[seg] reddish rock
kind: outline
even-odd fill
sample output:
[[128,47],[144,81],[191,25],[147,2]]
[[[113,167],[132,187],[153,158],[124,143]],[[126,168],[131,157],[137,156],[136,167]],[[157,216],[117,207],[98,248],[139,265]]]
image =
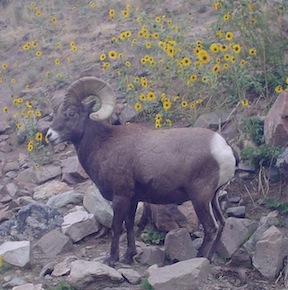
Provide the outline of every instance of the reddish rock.
[[281,146],[285,147],[288,143],[288,92],[282,92],[278,97],[265,118],[264,125],[264,131],[265,143],[270,146]]

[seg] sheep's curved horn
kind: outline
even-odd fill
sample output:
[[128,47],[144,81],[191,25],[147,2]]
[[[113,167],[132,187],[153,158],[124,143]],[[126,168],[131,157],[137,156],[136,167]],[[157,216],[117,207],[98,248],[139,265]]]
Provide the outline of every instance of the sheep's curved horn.
[[74,104],[78,105],[79,102],[90,96],[96,96],[100,98],[101,102],[101,108],[97,111],[90,114],[90,118],[93,120],[98,121],[104,120],[110,117],[112,114],[116,104],[116,99],[115,92],[109,84],[103,80],[92,76],[86,76],[88,77],[83,77],[75,81],[67,90],[65,95],[64,104]]

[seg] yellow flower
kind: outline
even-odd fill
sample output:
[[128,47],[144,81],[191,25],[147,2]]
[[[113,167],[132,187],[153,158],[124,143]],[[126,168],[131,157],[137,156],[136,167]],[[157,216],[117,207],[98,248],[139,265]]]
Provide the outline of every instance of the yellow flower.
[[197,75],[195,74],[191,74],[189,80],[192,82],[196,81],[197,77]]
[[55,58],[54,60],[54,64],[57,65],[61,64],[60,63],[60,59],[59,58]]
[[43,138],[43,136],[41,132],[37,132],[35,135],[35,139],[37,142],[41,142]]
[[247,62],[243,59],[242,58],[239,62],[239,64],[241,67],[245,65],[246,63]]
[[210,61],[210,57],[208,53],[204,50],[200,50],[198,54],[198,57],[201,62],[205,64],[206,64]]
[[167,126],[171,127],[172,125],[172,121],[170,119],[166,119],[165,121]]
[[35,9],[34,12],[34,14],[38,17],[40,17],[42,14],[40,10],[39,9]]
[[134,105],[134,110],[137,111],[141,110],[142,106],[142,104],[138,102],[137,101]]
[[207,78],[204,76],[202,76],[201,81],[201,82],[206,83],[207,82]]
[[151,42],[145,42],[145,47],[148,49],[152,48],[151,47]]
[[55,24],[57,21],[56,17],[52,16],[51,16],[49,20],[50,20],[51,23]]
[[230,12],[226,12],[228,13],[224,14],[222,18],[224,22],[228,22],[230,20],[230,16],[231,16]]
[[223,52],[225,52],[228,48],[228,46],[224,44],[221,44],[219,47],[219,49]]
[[155,120],[162,120],[162,115],[159,113],[155,115]]
[[126,61],[125,64],[126,67],[130,67],[131,65],[132,64],[128,61]]
[[35,56],[39,57],[42,56],[42,52],[40,51],[36,51],[35,54]]
[[19,130],[24,127],[23,126],[21,123],[17,123],[16,126],[17,129]]
[[161,127],[161,121],[159,120],[155,120],[154,124],[154,128],[156,128],[156,129]]
[[32,140],[28,142],[27,147],[27,151],[29,152],[33,151],[34,145],[34,144],[33,140]]
[[8,67],[9,66],[5,63],[4,62],[1,66],[3,70],[6,70]]
[[182,101],[181,102],[181,107],[185,108],[186,107],[188,106],[188,102],[184,100]]
[[27,101],[26,100],[25,105],[27,109],[31,109],[32,107],[32,105],[30,101]]
[[183,57],[181,61],[181,64],[186,67],[191,65],[191,60],[187,57]]
[[240,103],[243,107],[247,107],[249,105],[249,101],[246,99],[244,99],[240,101]]
[[26,42],[28,43],[25,43],[22,47],[22,49],[26,51],[30,49],[30,43]]
[[16,83],[16,79],[12,78],[10,82],[12,83],[10,84],[15,84]]
[[171,103],[167,98],[163,103],[162,105],[164,110],[166,111],[170,109],[171,107]]
[[99,58],[101,61],[105,60],[106,58],[106,54],[104,53],[102,53]]
[[219,47],[216,43],[212,43],[210,46],[210,50],[214,53],[215,53],[215,54],[219,52]]
[[70,50],[73,52],[77,52],[78,48],[77,50],[77,46],[74,46],[70,47]]
[[276,93],[280,93],[284,90],[283,89],[281,85],[277,85],[279,86],[276,86],[274,90],[275,90]]
[[226,31],[225,38],[227,41],[231,41],[233,38],[234,37],[233,33],[228,31],[227,33]]
[[149,92],[148,92],[146,96],[148,101],[153,101],[155,98],[155,93],[151,91]]
[[241,46],[238,44],[234,44],[232,47],[233,52],[237,54],[239,54],[241,50]]
[[161,17],[156,17],[155,20],[156,24],[157,23],[161,22]]
[[2,112],[7,113],[8,112],[8,108],[9,107],[5,106],[2,108]]
[[145,101],[146,99],[146,97],[144,93],[143,93],[139,95],[139,100],[141,101]]
[[129,16],[129,12],[127,10],[123,10],[121,13],[122,17],[124,18],[128,18]]
[[34,114],[35,114],[36,117],[41,117],[42,115],[42,114],[39,110],[35,110]]
[[219,64],[215,64],[212,68],[212,72],[213,74],[217,74],[220,70],[220,65]]
[[115,15],[115,10],[113,9],[109,9],[108,13],[110,21],[111,20],[113,20]]
[[256,49],[254,48],[249,49],[249,53],[248,51],[249,55],[255,56],[253,55],[256,55]]
[[110,59],[116,59],[117,57],[117,52],[113,50],[112,50],[108,52],[108,55]]
[[91,1],[90,3],[89,1],[89,7],[91,8],[95,8],[96,6],[96,4],[95,3]]
[[288,76],[285,80],[285,83],[288,84]]

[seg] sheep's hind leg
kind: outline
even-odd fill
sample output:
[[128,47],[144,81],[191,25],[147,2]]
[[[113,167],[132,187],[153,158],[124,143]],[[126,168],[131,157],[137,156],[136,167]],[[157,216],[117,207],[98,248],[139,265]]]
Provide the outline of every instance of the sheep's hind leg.
[[132,201],[127,218],[125,220],[125,225],[127,233],[127,249],[124,255],[121,259],[121,263],[122,262],[126,264],[131,264],[133,261],[133,257],[137,254],[135,242],[134,227],[134,223],[136,211],[138,203],[139,202],[136,202]]
[[197,194],[197,199],[193,198],[193,205],[199,220],[202,225],[204,229],[204,237],[203,242],[198,252],[198,257],[205,257],[211,261],[213,256],[217,241],[219,226],[216,220],[212,207],[212,202],[203,198],[203,200],[198,198],[202,196]]

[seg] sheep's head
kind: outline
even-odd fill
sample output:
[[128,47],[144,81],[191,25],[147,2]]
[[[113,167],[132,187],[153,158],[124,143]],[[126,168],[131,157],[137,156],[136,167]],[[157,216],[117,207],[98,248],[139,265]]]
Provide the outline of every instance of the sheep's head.
[[[74,141],[81,138],[87,117],[95,121],[100,121],[109,118],[113,112],[116,102],[115,93],[109,84],[102,80],[95,77],[82,77],[76,81],[68,88],[66,93],[63,98],[51,100],[54,114],[52,123],[47,133],[47,137],[50,142],[56,144],[66,141]],[[81,102],[90,96],[97,96],[101,102],[101,106],[99,110],[95,112],[93,108],[95,101],[85,102],[87,103]]]

